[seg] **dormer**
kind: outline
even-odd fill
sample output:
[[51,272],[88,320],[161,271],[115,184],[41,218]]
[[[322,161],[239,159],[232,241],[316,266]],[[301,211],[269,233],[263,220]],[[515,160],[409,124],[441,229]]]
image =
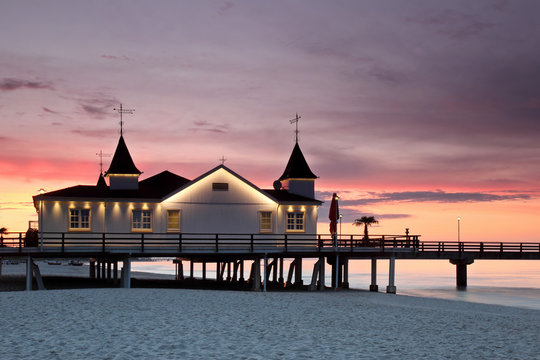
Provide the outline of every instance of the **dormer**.
[[115,152],[111,162],[111,164],[105,175],[109,178],[109,186],[111,190],[138,190],[138,179],[142,172],[138,170],[133,161],[122,135],[121,135]]
[[297,142],[294,147],[284,172],[279,179],[282,188],[286,189],[290,193],[291,193],[314,199],[314,182],[317,177],[310,169]]

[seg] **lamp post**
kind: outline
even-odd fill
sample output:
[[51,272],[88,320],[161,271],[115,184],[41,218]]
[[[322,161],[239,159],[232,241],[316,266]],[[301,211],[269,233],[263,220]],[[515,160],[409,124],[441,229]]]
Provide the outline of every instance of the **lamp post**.
[[43,202],[42,197],[45,192],[45,189],[41,188],[39,189],[40,199],[40,205],[39,216],[38,221],[39,219],[38,225],[39,223],[40,243],[40,251],[43,252]]
[[461,217],[457,217],[457,228],[458,242],[460,242],[460,223]]

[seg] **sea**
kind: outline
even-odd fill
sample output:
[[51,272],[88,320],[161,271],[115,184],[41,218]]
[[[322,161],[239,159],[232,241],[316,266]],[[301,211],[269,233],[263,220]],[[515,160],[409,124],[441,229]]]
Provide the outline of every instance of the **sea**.
[[[472,264],[468,266],[468,285],[465,291],[456,288],[455,266],[450,264],[448,260],[396,260],[395,282],[397,293],[401,295],[443,299],[508,306],[540,310],[540,260],[477,260]],[[349,260],[349,288],[368,291],[371,280],[371,260]],[[171,275],[175,275],[175,265],[170,260],[145,259],[145,261],[136,261],[132,263],[132,270],[146,272]],[[380,292],[385,292],[388,281],[388,260],[377,260],[377,282]],[[314,261],[304,260],[302,277],[305,284],[311,283],[311,279]],[[215,278],[215,265],[207,264],[207,278]],[[331,275],[330,266],[326,264],[326,287],[331,285]],[[201,264],[195,263],[194,268],[194,277],[202,277]],[[286,277],[290,262],[284,261],[284,276]],[[189,266],[187,262],[183,267],[186,275],[189,270]],[[248,275],[249,267],[246,262],[245,276]]]

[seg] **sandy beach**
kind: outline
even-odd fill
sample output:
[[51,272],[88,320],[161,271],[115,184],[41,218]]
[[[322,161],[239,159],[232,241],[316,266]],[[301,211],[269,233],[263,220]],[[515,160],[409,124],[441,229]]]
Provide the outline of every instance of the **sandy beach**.
[[444,359],[533,359],[539,356],[540,311],[470,303],[356,291],[297,292],[271,293],[170,289],[80,289],[24,292],[1,292],[0,359],[139,359],[148,358],[171,359],[187,358],[192,359],[321,359],[325,358]]

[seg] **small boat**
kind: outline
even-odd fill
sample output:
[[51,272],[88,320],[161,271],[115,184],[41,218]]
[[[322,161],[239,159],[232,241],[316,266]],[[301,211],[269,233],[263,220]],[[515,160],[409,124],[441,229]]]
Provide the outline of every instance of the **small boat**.
[[61,265],[62,263],[60,261],[56,260],[52,261],[48,261],[47,264],[50,265]]
[[82,266],[83,264],[83,262],[78,260],[70,260],[69,263],[69,265],[76,266]]

